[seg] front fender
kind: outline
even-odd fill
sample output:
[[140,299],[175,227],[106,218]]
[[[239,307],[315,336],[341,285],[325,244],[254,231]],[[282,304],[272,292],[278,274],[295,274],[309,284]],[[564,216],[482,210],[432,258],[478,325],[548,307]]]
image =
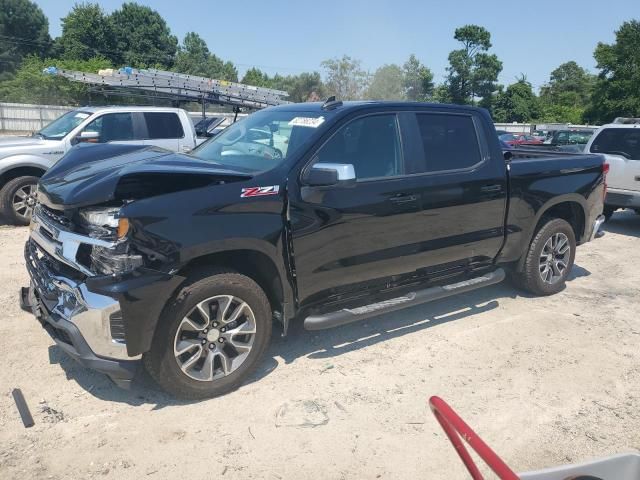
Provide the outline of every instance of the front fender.
[[17,168],[23,168],[28,167],[40,169],[43,173],[53,165],[55,161],[48,159],[43,156],[32,154],[17,154],[0,159],[0,175],[4,174]]

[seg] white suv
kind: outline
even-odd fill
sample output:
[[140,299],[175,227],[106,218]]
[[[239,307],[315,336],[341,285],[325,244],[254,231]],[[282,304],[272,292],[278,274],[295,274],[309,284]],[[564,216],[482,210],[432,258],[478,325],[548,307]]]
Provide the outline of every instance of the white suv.
[[616,209],[629,208],[640,214],[640,118],[616,118],[614,123],[605,125],[599,128],[587,144],[585,151],[604,155],[610,168],[607,178],[608,187],[606,196],[604,214],[608,220]]
[[83,107],[66,113],[30,137],[7,137],[0,139],[0,213],[12,224],[25,225],[29,223],[33,206],[38,178],[76,144],[83,142],[90,143],[119,143],[153,145],[177,152],[187,152],[194,148],[197,142],[196,135],[192,122],[186,111],[176,108],[115,106],[113,107]]

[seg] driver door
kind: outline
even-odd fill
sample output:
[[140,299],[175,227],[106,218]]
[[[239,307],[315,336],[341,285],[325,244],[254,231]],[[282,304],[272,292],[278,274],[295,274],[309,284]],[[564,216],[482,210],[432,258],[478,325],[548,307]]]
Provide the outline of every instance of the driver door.
[[402,177],[403,169],[402,152],[397,115],[385,113],[360,117],[341,127],[316,153],[311,163],[352,164],[355,170],[356,182],[350,186],[317,187],[290,185],[290,213],[299,300],[303,306],[320,300],[356,295],[369,285],[379,291],[389,277],[415,270],[410,252],[405,249],[423,235],[415,228],[413,220],[420,214],[418,202]]

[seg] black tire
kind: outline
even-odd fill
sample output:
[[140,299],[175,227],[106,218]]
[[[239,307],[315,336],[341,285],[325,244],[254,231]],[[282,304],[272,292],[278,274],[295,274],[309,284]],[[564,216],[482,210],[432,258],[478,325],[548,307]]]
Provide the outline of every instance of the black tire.
[[[21,208],[17,211],[14,204],[14,199],[19,192],[26,187],[31,186],[35,196],[35,187],[40,179],[34,176],[22,176],[11,180],[4,185],[0,191],[0,214],[5,218],[7,222],[13,225],[29,225],[31,218],[31,214],[33,205],[27,208]],[[34,202],[36,197],[33,197]]]
[[[196,272],[165,308],[156,330],[150,351],[143,355],[143,362],[147,371],[162,389],[176,397],[189,400],[209,398],[224,394],[239,387],[257,366],[270,342],[272,326],[272,314],[270,304],[263,290],[250,278],[230,270],[210,269]],[[246,358],[237,369],[220,378],[206,381],[195,380],[182,371],[174,354],[174,343],[179,326],[183,319],[199,302],[218,295],[230,295],[240,298],[249,305],[255,318],[255,336],[251,350]]]
[[[575,235],[573,229],[569,223],[562,219],[554,219],[548,218],[541,221],[541,226],[536,233],[527,251],[522,271],[515,271],[510,273],[510,277],[515,284],[521,289],[539,296],[551,295],[559,292],[564,289],[567,276],[572,269],[575,257],[576,245]],[[541,273],[541,258],[543,249],[548,240],[556,234],[564,234],[568,240],[570,250],[566,267],[560,276],[560,278],[553,283],[548,283],[543,280]]]
[[605,217],[605,221],[608,222],[611,218],[613,214],[617,209],[613,207],[605,206],[603,210],[603,214]]

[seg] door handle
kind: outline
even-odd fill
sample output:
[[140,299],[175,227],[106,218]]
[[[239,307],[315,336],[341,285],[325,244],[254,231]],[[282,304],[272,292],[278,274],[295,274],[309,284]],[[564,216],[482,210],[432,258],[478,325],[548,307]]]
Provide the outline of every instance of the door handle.
[[412,194],[400,194],[389,198],[389,201],[396,204],[402,204],[416,202],[417,200],[417,196]]
[[502,186],[498,184],[494,184],[496,185],[486,185],[481,187],[481,192],[486,193],[499,192],[502,190]]

